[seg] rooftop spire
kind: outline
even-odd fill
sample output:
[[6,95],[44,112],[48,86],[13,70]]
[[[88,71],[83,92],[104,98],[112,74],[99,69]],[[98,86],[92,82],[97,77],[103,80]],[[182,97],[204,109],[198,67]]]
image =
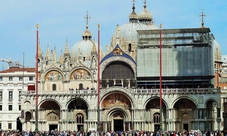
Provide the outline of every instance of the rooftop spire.
[[205,28],[204,25],[204,20],[206,16],[203,11],[203,8],[202,11],[200,15],[201,20],[202,22],[201,23],[201,27],[204,28]]
[[63,59],[62,49],[61,50],[59,62],[60,62],[62,65],[64,60]]
[[38,40],[38,56],[41,57],[42,55],[40,43],[40,40]]
[[66,43],[64,55],[68,55],[69,53],[68,40],[66,37]]
[[50,56],[49,43],[47,45],[46,55],[45,59],[46,57],[46,60],[50,60]]

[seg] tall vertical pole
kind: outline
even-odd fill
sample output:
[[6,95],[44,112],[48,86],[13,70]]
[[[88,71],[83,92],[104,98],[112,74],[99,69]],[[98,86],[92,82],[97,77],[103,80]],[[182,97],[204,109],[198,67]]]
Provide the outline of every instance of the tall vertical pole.
[[23,54],[23,83],[22,87],[23,89],[22,90],[24,91],[24,51]]
[[35,115],[36,115],[35,118],[36,116],[35,127],[35,131],[38,132],[38,39],[39,39],[38,35],[38,31],[39,25],[38,24],[36,25],[37,31],[37,37],[36,41],[37,39],[36,50],[36,83],[35,87],[36,93],[36,106]]
[[100,26],[98,23],[98,77],[97,81],[98,85],[97,92],[98,90],[98,105],[97,103],[98,107],[98,124],[97,122],[98,127],[98,131],[100,131]]
[[162,30],[161,27],[162,29],[162,24],[160,24],[160,130],[162,130]]

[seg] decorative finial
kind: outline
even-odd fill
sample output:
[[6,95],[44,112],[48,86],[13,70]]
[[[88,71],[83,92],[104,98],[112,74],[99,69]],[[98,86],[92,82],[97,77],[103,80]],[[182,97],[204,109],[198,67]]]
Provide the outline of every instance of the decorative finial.
[[100,29],[100,24],[98,24],[98,29]]
[[162,27],[162,24],[159,25],[161,30]]
[[136,0],[132,0],[133,4],[135,4]]
[[146,0],[144,0],[144,9],[146,9]]
[[38,29],[39,28],[39,24],[36,24],[36,28]]
[[88,13],[88,10],[87,13],[85,17],[86,22],[86,26],[88,29],[88,24],[90,17]]
[[136,0],[132,0],[133,4],[133,8],[132,6],[133,12],[135,9],[135,4]]
[[203,11],[203,10],[202,8],[202,13],[200,14],[201,22],[202,20],[201,24],[202,26],[200,27],[204,28],[204,20],[206,16]]

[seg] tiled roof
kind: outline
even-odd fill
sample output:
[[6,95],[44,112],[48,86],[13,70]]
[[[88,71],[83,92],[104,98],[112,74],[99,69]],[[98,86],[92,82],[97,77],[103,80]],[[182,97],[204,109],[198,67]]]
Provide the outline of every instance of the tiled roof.
[[24,71],[25,72],[35,72],[35,68],[23,68],[15,67],[11,67],[11,68],[4,70],[0,71],[0,73],[11,73]]

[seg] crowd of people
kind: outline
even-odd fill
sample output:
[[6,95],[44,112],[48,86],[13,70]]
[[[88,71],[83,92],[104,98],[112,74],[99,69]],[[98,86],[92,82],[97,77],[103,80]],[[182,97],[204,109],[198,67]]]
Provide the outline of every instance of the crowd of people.
[[225,131],[218,132],[220,131],[194,131],[196,130],[190,131],[184,131],[180,132],[170,131],[161,132],[159,131],[155,132],[143,131],[114,131],[108,132],[110,131],[105,132],[87,131],[89,132],[79,131],[53,131],[55,130],[49,131],[37,132],[25,131],[19,132],[21,131],[7,130],[1,130],[0,132],[0,136],[227,136],[227,132],[226,134]]

